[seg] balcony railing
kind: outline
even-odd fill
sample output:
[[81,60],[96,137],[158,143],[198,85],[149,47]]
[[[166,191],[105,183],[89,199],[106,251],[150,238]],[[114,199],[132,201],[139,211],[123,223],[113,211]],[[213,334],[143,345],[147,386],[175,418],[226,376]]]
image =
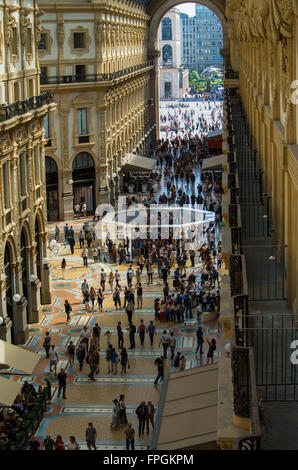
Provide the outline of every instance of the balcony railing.
[[41,76],[40,81],[41,85],[62,84],[70,83],[89,82],[99,82],[112,81],[121,78],[130,74],[144,69],[154,65],[154,61],[150,60],[142,64],[140,64],[124,69],[108,74],[82,74],[68,75],[48,77]]
[[27,100],[23,101],[18,101],[9,105],[4,105],[0,106],[0,122],[6,121],[16,116],[20,115],[25,114],[33,110],[41,107],[54,101],[54,93],[47,91],[38,96],[31,97]]

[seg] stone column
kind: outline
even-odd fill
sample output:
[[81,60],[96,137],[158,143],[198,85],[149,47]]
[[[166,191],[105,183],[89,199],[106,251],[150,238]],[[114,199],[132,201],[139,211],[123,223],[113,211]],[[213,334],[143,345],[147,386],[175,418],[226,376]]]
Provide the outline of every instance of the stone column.
[[[97,108],[99,123],[99,152],[100,170],[99,181],[100,203],[110,203],[110,194],[108,173],[108,168],[106,146],[106,138],[107,116],[106,107],[99,102]],[[100,102],[104,100],[104,96],[99,97]]]
[[0,339],[5,340],[3,341],[11,342],[11,331],[12,323],[11,319],[7,316],[6,305],[6,298],[5,279],[5,275],[2,273],[0,276],[0,291],[1,295],[0,300],[0,315],[3,320],[2,326],[1,324],[0,327]]
[[48,236],[47,232],[41,233],[41,264],[42,262],[41,271],[41,304],[43,305],[52,304],[51,275],[49,263],[45,263],[45,260],[47,260],[47,240]]
[[27,299],[22,295],[19,301],[14,303],[13,309],[14,325],[14,344],[25,344],[28,339],[29,335],[29,330],[27,322]]
[[38,323],[41,319],[41,308],[40,297],[39,293],[41,288],[41,283],[39,279],[37,278],[34,282],[30,281],[31,300],[30,304],[29,317],[29,323]]

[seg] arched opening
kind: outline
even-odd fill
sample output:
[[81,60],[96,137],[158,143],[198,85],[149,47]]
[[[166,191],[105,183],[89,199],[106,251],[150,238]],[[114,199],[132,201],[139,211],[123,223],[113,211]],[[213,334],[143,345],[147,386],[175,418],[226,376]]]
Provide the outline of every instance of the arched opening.
[[[153,120],[152,125],[156,124],[156,139],[163,138],[160,134],[160,124],[159,99],[182,99],[184,89],[190,88],[187,84],[189,77],[189,71],[197,70],[198,59],[203,69],[207,61],[206,56],[210,54],[210,65],[218,66],[218,63],[224,64],[224,57],[228,54],[229,48],[229,41],[224,8],[217,0],[202,0],[192,2],[196,11],[195,15],[198,20],[194,20],[191,15],[178,13],[179,20],[184,27],[186,35],[181,45],[181,28],[174,23],[172,10],[189,2],[173,0],[161,0],[157,2],[150,2],[148,9],[151,18],[149,34],[148,51],[150,57],[155,58],[160,56],[159,63],[160,69],[156,76],[155,82],[151,89],[153,93],[155,86],[155,123]],[[221,28],[221,36],[222,34],[221,46],[215,44],[217,40],[215,36],[218,31],[212,29],[206,34],[201,34],[202,38],[198,39],[198,21],[201,14],[201,22],[203,25],[208,18],[203,18],[205,12],[200,10],[206,6],[212,16],[213,15]],[[172,39],[167,41],[167,44],[160,43],[166,35],[170,24],[167,18],[171,19]],[[211,42],[206,48],[206,40]],[[193,61],[188,60],[192,54]],[[194,28],[192,32],[186,29]],[[172,46],[172,58],[170,48]],[[174,69],[176,75],[174,78]]]
[[20,246],[21,266],[22,288],[23,295],[24,295],[27,300],[26,310],[27,318],[27,323],[29,323],[29,312],[28,293],[29,287],[28,289],[29,277],[30,273],[29,272],[29,268],[28,249],[27,251],[28,243],[26,233],[24,228],[22,228],[20,240]]
[[165,67],[169,67],[173,65],[173,49],[171,45],[167,44],[163,47],[162,52],[162,56],[163,66]]
[[13,257],[12,248],[9,242],[7,242],[5,247],[4,258],[4,271],[6,279],[5,292],[6,311],[8,316],[12,323],[11,330],[11,342],[14,343],[15,339],[15,328],[13,316],[13,302],[14,288],[13,271],[13,267],[12,265],[13,261]]
[[72,168],[73,189],[74,199],[74,205],[79,204],[86,203],[87,209],[87,213],[92,214],[95,209],[95,174],[94,161],[92,157],[88,152],[82,152],[77,155],[73,161]]
[[58,184],[58,169],[56,163],[52,157],[46,156],[45,158],[46,180],[47,204],[47,215],[48,221],[55,221],[59,220],[59,207]]

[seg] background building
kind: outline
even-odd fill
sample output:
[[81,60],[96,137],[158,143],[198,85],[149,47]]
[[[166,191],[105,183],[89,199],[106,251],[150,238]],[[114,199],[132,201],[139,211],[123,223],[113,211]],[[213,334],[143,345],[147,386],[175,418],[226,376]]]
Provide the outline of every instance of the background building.
[[160,62],[159,60],[160,70],[160,99],[166,99],[172,98],[177,99],[183,97],[189,85],[188,75],[188,71],[181,66],[181,38],[180,11],[174,8],[170,10],[162,20],[158,32],[158,46],[161,51]]
[[220,51],[223,46],[223,35],[221,23],[215,14],[207,7],[200,5],[196,5],[196,16],[190,17],[184,13],[180,13],[181,21],[181,58],[183,66],[190,70],[195,70],[199,73],[203,71],[206,67],[213,66],[222,69],[223,65],[223,59]]
[[1,209],[0,226],[0,293],[0,312],[3,322],[0,328],[0,338],[15,343],[25,343],[28,336],[28,324],[37,322],[40,318],[41,304],[51,303],[50,274],[46,257],[47,247],[47,228],[44,158],[44,116],[55,107],[51,93],[40,93],[37,47],[40,37],[40,11],[35,0],[24,1],[6,2],[0,6],[0,95],[1,99],[0,114],[0,202]]
[[120,0],[117,4],[83,0],[77,4],[70,0],[66,0],[62,3],[55,3],[39,0],[44,13],[41,19],[42,24],[41,39],[38,46],[41,69],[41,89],[54,91],[55,100],[58,106],[54,114],[45,120],[46,135],[48,139],[46,147],[46,166],[48,215],[51,220],[67,220],[72,219],[74,204],[86,201],[88,213],[93,213],[97,205],[102,202],[112,202],[116,199],[121,187],[122,168],[128,154],[134,150],[142,154],[150,143],[151,133],[149,115],[154,112],[150,97],[155,96],[155,69],[151,60],[147,58],[148,16],[142,7],[133,2],[129,3]]

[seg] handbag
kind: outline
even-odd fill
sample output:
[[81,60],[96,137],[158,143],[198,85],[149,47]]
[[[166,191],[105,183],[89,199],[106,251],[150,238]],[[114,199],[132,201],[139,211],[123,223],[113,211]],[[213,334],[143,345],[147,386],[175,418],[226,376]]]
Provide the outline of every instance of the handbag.
[[131,367],[129,362],[127,367],[128,367],[129,370]]

